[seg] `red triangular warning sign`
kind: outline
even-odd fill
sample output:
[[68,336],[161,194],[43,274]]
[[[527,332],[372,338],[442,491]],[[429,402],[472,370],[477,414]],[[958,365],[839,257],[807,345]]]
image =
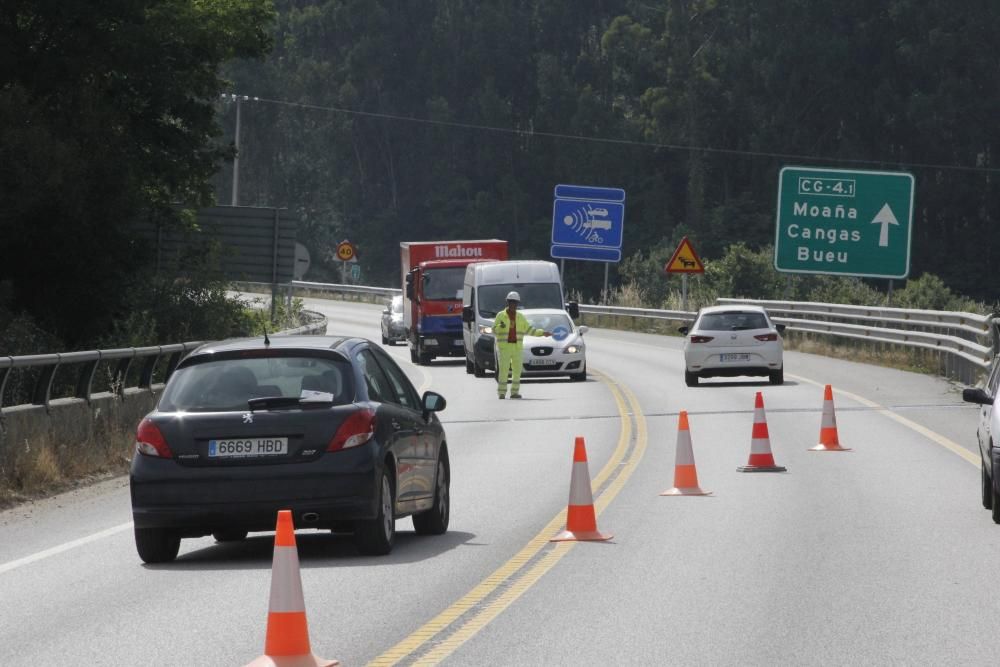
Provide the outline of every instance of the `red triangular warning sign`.
[[665,272],[670,273],[704,273],[704,266],[687,237],[685,235],[664,268]]

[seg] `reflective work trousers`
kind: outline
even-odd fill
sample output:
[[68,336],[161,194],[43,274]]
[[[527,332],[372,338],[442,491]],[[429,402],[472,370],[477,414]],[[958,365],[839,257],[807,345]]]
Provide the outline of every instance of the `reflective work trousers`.
[[522,354],[523,344],[502,342],[497,342],[498,354],[498,366],[497,370],[498,394],[502,396],[506,395],[508,374],[512,374],[511,387],[511,393],[519,393],[520,379],[523,367],[523,359]]

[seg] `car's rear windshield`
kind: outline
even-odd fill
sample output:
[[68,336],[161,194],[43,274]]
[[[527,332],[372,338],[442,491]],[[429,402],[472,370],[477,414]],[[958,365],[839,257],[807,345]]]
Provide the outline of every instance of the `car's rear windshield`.
[[749,312],[731,311],[733,312],[707,313],[703,315],[695,328],[704,331],[732,331],[768,328],[767,320],[761,312]]
[[508,284],[485,285],[478,288],[478,306],[481,317],[491,318],[495,317],[499,311],[506,308],[506,295],[512,291],[517,291],[520,297],[519,309],[540,309],[544,308],[555,309],[560,309],[564,308],[561,289],[559,283],[510,283]]
[[305,399],[306,404],[315,403],[347,404],[353,401],[354,394],[351,367],[347,361],[307,356],[269,356],[254,358],[230,358],[198,363],[180,368],[171,376],[157,409],[166,412],[246,411],[249,399],[279,397]]

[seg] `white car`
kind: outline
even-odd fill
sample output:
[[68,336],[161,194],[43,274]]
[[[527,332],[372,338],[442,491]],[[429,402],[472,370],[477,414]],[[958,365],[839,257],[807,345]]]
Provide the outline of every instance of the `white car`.
[[984,508],[992,510],[992,518],[994,522],[1000,524],[1000,467],[1000,412],[996,405],[996,398],[1000,390],[1000,355],[994,359],[985,388],[968,388],[963,391],[963,400],[980,405],[980,418],[977,433],[981,457],[982,503]]
[[767,376],[771,384],[783,384],[783,341],[781,335],[786,326],[773,323],[763,307],[749,305],[709,306],[701,309],[693,325],[678,328],[685,336],[683,347],[685,363],[685,382],[689,387],[697,386],[699,378],[747,376]]
[[586,349],[583,335],[589,330],[587,326],[575,326],[568,313],[560,309],[526,309],[521,311],[533,328],[551,332],[553,336],[525,336],[523,343],[523,366],[522,377],[545,377],[566,376],[575,381],[583,381],[587,379]]

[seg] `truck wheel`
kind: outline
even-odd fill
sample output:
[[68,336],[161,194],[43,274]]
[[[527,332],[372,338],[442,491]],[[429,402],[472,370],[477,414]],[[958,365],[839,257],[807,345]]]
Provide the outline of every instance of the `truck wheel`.
[[419,363],[418,357],[417,353],[415,349],[411,347],[410,350],[410,358],[411,362],[415,364]]

